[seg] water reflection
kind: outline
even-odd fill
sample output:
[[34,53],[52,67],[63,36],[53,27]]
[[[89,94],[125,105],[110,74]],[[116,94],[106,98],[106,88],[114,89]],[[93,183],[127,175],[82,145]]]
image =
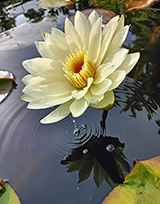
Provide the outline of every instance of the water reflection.
[[0,19],[1,17],[0,22],[0,32],[3,32],[7,30],[16,26],[15,21],[15,19],[11,17],[7,11],[4,7],[3,4],[4,6],[4,2],[0,2]]
[[[115,91],[117,97],[116,104],[121,105],[122,103],[124,104],[124,108],[120,111],[121,113],[130,110],[132,114],[130,117],[135,117],[135,119],[137,115],[137,111],[142,111],[145,109],[149,120],[151,120],[153,115],[154,114],[155,114],[159,106],[159,102],[156,97],[153,97],[156,91],[154,88],[153,90],[143,82],[141,82],[137,80],[133,80],[129,79],[129,80],[125,82],[125,84],[119,87]],[[124,98],[117,95],[122,94],[126,97]]]
[[[141,57],[139,61],[135,67],[129,75],[133,79],[128,79],[122,86],[117,88],[118,89],[114,91],[117,93],[117,104],[124,104],[124,108],[120,112],[125,112],[130,110],[132,114],[131,116],[136,118],[137,112],[138,111],[146,110],[145,111],[149,120],[151,120],[156,113],[160,105],[160,82],[159,78],[160,72],[160,68],[159,70],[160,64],[159,54],[160,48],[160,27],[156,25],[160,24],[160,18],[154,15],[152,10],[148,10],[147,12],[141,11],[137,11],[136,18],[132,13],[127,15],[132,19],[132,23],[131,30],[132,34],[136,34],[136,40],[129,43],[125,46],[132,52],[136,50],[141,50]],[[120,98],[120,93],[123,93],[125,97]],[[145,18],[143,17],[145,13]]]
[[70,172],[79,171],[79,179],[78,183],[79,183],[86,180],[90,175],[93,168],[94,176],[94,180],[98,188],[102,183],[104,179],[111,187],[114,187],[120,183],[123,183],[124,179],[124,176],[123,171],[127,171],[128,172],[130,171],[130,167],[128,163],[124,154],[123,153],[124,143],[119,142],[119,140],[120,139],[107,136],[100,136],[99,138],[95,136],[91,136],[93,137],[85,144],[84,145],[77,148],[70,149],[63,160],[62,159],[61,164],[66,165],[67,165],[67,172]]
[[[100,131],[97,131],[97,134],[92,136],[87,140],[75,148],[70,148],[68,152],[65,156],[61,163],[63,165],[67,165],[67,172],[71,172],[78,171],[79,178],[78,183],[79,183],[88,179],[93,169],[94,181],[99,188],[102,183],[104,179],[112,188],[121,183],[123,183],[124,179],[124,171],[130,172],[130,167],[123,152],[124,147],[124,143],[121,143],[118,138],[107,136],[104,135],[106,128],[105,122],[107,117],[108,111],[103,111],[102,118],[100,122],[100,127],[101,127]],[[74,119],[75,131],[79,127],[76,125]]]
[[[37,1],[35,0],[22,0],[24,1],[18,0],[13,0],[11,1],[4,1],[0,2],[0,15],[1,19],[0,24],[0,32],[3,32],[8,30],[18,25],[28,21],[28,20],[32,20],[34,19],[38,20],[47,15],[48,16],[58,17],[61,14],[65,15],[69,15],[73,13],[77,10],[80,10],[88,8],[92,6],[89,2],[90,1],[82,0],[75,5],[75,4],[70,5],[61,7],[46,9],[48,8],[39,8],[37,5]],[[32,8],[29,7],[29,9],[28,9],[28,5],[25,6],[26,2],[27,3],[30,2],[32,3]],[[74,12],[71,11],[74,10]]]
[[30,20],[38,18],[42,18],[43,14],[44,16],[45,10],[46,9],[38,9],[38,11],[37,11],[33,9],[29,9],[29,11],[28,9],[26,13],[24,13],[24,15],[26,18],[30,18],[28,19]]

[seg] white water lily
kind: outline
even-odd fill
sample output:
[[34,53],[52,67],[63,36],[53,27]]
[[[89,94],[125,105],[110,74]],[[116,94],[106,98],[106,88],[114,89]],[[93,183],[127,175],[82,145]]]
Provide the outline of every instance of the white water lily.
[[113,89],[119,86],[124,79],[127,73],[130,72],[139,59],[139,53],[128,54],[129,50],[121,47],[125,40],[130,26],[124,26],[124,17],[122,16],[119,21],[119,16],[112,18],[102,30],[102,20],[94,10],[87,19],[81,12],[76,11],[74,26],[67,17],[65,21],[65,33],[56,28],[52,28],[52,34],[44,33],[44,42],[36,42],[36,46],[39,52],[42,57],[24,61],[23,65],[30,74],[26,76],[22,79],[26,85],[23,90],[24,94],[22,99],[29,102],[28,108],[33,109],[42,109],[60,105],[42,120],[41,123],[53,123],[61,120],[71,113],[75,117],[81,116],[89,106],[100,109],[109,108],[114,104],[114,94]]

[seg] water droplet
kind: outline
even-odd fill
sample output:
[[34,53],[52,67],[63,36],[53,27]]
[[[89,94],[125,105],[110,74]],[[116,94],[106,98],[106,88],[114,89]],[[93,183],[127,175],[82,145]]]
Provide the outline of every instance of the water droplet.
[[83,152],[83,154],[87,154],[88,153],[88,149],[84,149]]
[[74,125],[75,129],[74,128],[73,135],[74,133],[77,137],[80,133],[80,128],[79,130],[75,120],[73,119],[72,121]]
[[86,129],[88,127],[84,124],[80,125],[82,126],[82,128]]
[[108,144],[108,147],[107,145],[106,149],[108,152],[112,152],[115,148],[113,144]]
[[80,130],[77,128],[76,128],[73,133],[77,136],[80,134]]
[[77,192],[79,189],[79,187],[77,187]]
[[92,196],[90,199],[91,203],[93,200]]

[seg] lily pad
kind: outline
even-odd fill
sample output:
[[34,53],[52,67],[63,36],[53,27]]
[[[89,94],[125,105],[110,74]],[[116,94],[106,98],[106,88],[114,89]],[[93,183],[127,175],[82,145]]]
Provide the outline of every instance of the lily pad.
[[14,79],[13,74],[7,71],[0,70],[0,103],[5,99],[10,92],[13,86],[13,83]]
[[127,175],[125,179],[124,184],[117,186],[105,199],[102,204],[131,204],[135,204],[139,203],[144,204],[148,203],[153,204],[159,204],[160,202],[160,156],[147,160],[143,161],[137,161],[137,162],[134,168],[131,173]]
[[135,10],[136,10],[147,8],[152,6],[156,3],[160,1],[158,0],[136,0],[138,1],[134,0],[130,0],[128,1],[124,1],[124,3],[126,7],[125,11],[128,12]]
[[39,0],[38,2],[38,6],[42,7],[46,7],[51,8],[60,7],[67,6],[73,4],[78,1],[80,0]]
[[6,181],[2,180],[0,182],[0,203],[5,204],[21,204],[21,203],[18,197],[14,191]]

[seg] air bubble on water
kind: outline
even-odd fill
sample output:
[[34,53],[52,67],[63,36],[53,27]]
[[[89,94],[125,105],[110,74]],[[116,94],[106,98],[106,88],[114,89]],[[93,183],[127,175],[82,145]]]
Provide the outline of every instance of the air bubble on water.
[[108,152],[112,152],[115,148],[113,144],[108,144],[108,147],[107,145],[106,149]]
[[80,130],[77,128],[72,132],[77,136],[80,134]]
[[88,153],[88,149],[84,149],[83,152],[83,154],[87,154]]
[[91,203],[93,200],[92,196],[90,199]]

